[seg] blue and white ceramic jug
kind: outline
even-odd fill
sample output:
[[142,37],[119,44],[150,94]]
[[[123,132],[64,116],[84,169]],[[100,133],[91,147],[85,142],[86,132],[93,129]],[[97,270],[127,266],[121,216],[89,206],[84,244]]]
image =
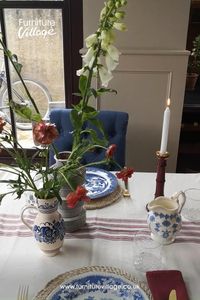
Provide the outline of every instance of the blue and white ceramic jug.
[[151,238],[161,244],[169,244],[174,242],[176,234],[181,228],[181,217],[180,213],[182,208],[185,203],[185,195],[182,191],[169,198],[162,196],[158,197],[149,203],[147,205],[147,209],[148,213],[147,222],[151,231]]
[[[58,206],[58,201],[56,197],[51,199],[36,199],[37,207],[31,205],[27,205],[22,209],[21,214],[21,219],[24,224],[32,231],[33,231],[36,242],[41,250],[48,256],[52,256],[56,255],[59,251],[63,244],[65,232],[64,227],[64,223],[63,219],[61,215],[57,210]],[[38,211],[32,227],[24,218],[24,212],[28,209],[34,209]]]

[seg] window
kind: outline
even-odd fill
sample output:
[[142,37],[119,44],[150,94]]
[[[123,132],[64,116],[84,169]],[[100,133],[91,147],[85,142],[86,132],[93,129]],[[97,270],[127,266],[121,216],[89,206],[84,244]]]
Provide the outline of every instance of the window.
[[[49,112],[53,107],[70,107],[72,103],[76,102],[76,98],[72,94],[77,91],[78,78],[75,71],[81,67],[81,59],[79,51],[82,46],[82,0],[71,0],[55,1],[51,1],[0,1],[0,12],[1,30],[7,46],[13,53],[17,54],[18,60],[22,65],[22,69],[21,73],[32,96],[36,102],[44,118],[48,118]],[[0,92],[0,110],[7,116],[8,126],[11,126],[22,146],[26,148],[30,148],[34,146],[32,139],[32,125],[25,120],[14,114],[8,105],[10,92],[12,92],[12,98],[17,102],[27,102],[24,89],[15,72],[1,53],[0,56],[0,81],[1,85]]]

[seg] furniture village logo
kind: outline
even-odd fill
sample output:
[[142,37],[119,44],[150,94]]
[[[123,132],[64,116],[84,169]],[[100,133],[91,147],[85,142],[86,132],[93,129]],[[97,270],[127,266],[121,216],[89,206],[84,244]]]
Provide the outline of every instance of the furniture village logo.
[[55,28],[56,22],[53,20],[48,19],[44,20],[40,19],[24,20],[25,19],[20,18],[18,22],[19,24],[18,35],[19,39],[21,39],[29,37],[40,37],[45,38],[48,36],[52,36],[56,34]]

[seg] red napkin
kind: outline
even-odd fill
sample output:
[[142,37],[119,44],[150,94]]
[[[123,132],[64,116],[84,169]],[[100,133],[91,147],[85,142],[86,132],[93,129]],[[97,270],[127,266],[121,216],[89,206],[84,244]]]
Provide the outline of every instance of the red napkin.
[[176,291],[177,296],[177,300],[189,300],[188,294],[186,288],[181,272],[177,270],[162,270],[158,271],[150,271],[146,272],[146,275],[148,283],[150,289],[154,300],[167,300],[169,299],[169,295],[172,289],[175,289]]

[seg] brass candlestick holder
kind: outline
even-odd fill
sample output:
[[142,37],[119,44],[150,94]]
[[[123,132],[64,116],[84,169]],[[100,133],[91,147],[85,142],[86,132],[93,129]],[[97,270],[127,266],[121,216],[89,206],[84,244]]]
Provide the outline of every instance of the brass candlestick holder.
[[164,196],[164,192],[165,176],[165,170],[167,162],[168,156],[169,158],[169,154],[168,152],[162,153],[159,152],[161,151],[157,151],[156,154],[158,159],[157,170],[156,185],[155,198],[160,196]]

